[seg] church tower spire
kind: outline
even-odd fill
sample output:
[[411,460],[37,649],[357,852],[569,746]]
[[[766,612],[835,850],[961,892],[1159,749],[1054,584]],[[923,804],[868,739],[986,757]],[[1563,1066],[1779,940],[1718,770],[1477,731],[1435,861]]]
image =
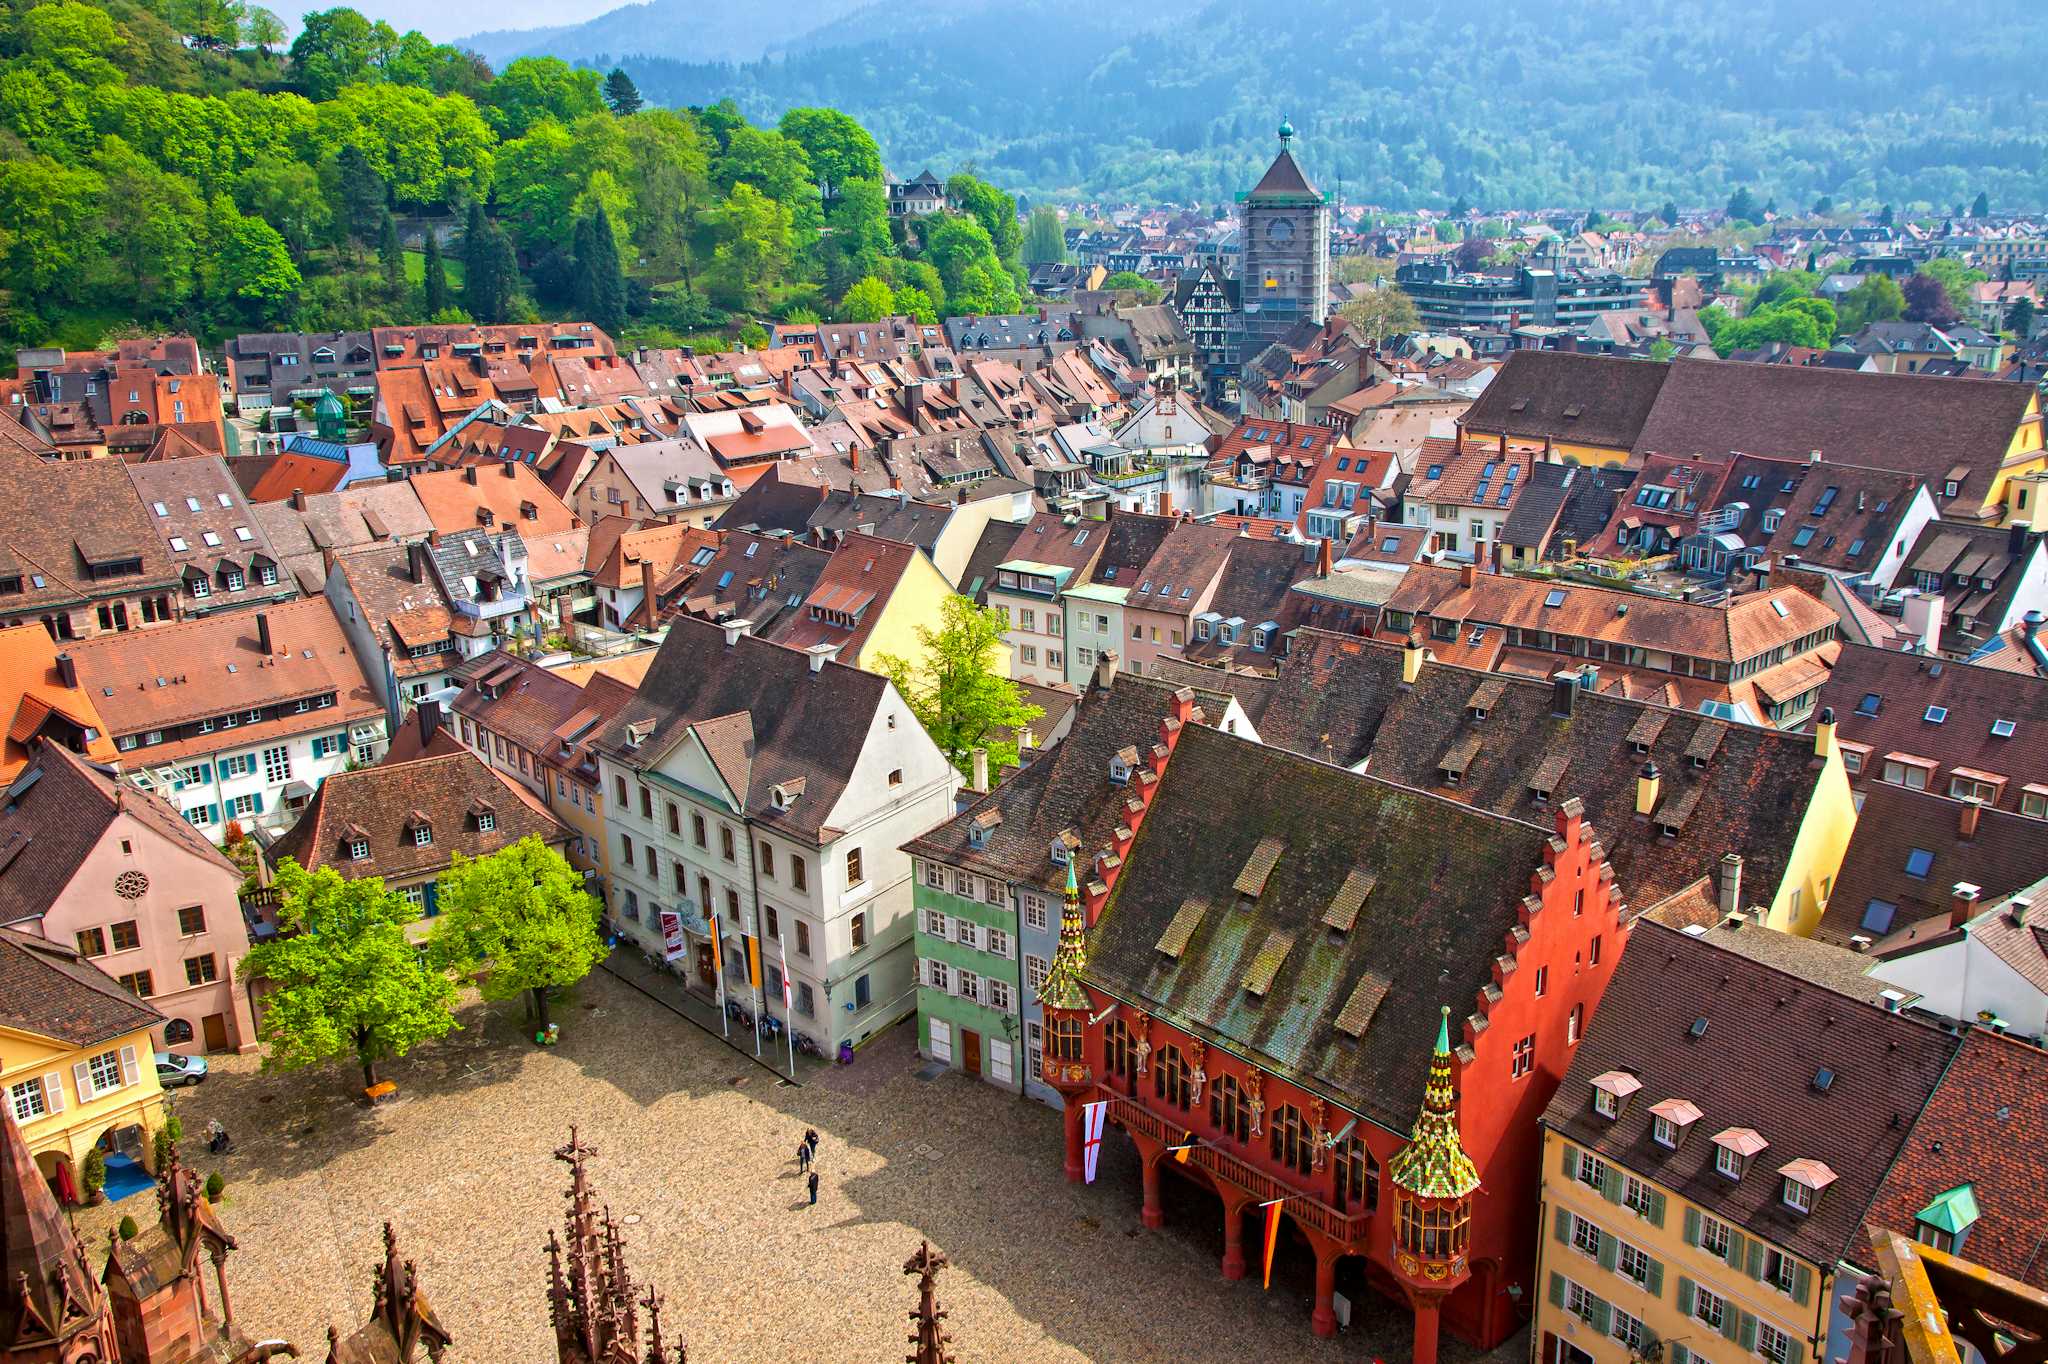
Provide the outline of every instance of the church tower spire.
[[1065,1173],[1071,1182],[1083,1181],[1082,1105],[1094,1094],[1095,1084],[1084,1041],[1091,1007],[1090,998],[1081,978],[1087,961],[1087,924],[1081,901],[1076,863],[1081,855],[1078,847],[1066,847],[1066,881],[1058,948],[1039,991],[1044,1010],[1046,1042],[1042,1076],[1062,1096],[1065,1143]]
[[1443,1007],[1421,1108],[1408,1143],[1387,1165],[1395,1195],[1393,1263],[1415,1316],[1411,1358],[1418,1364],[1436,1364],[1439,1321],[1443,1300],[1470,1279],[1468,1251],[1472,1195],[1480,1188],[1480,1178],[1459,1137],[1448,1006]]
[[114,1327],[99,1278],[91,1271],[83,1249],[64,1218],[9,1108],[0,1115],[0,1275],[0,1361],[10,1364],[57,1364],[80,1359],[114,1360],[120,1358]]
[[1079,978],[1086,965],[1086,921],[1081,907],[1076,869],[1077,850],[1070,849],[1067,854],[1066,881],[1059,939],[1055,956],[1041,990],[1041,998],[1048,1007],[1085,1010],[1089,1005]]

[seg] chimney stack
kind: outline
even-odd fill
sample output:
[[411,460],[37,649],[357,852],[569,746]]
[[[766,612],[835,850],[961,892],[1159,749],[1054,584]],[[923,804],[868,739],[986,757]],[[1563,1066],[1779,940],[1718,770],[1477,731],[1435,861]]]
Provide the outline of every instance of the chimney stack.
[[1094,686],[1099,689],[1106,690],[1112,686],[1118,670],[1119,656],[1116,650],[1111,649],[1101,651],[1098,656],[1094,676]]
[[1823,707],[1817,715],[1813,749],[1814,755],[1824,761],[1835,749],[1836,720],[1832,707]]
[[1477,570],[1477,563],[1468,563],[1461,566],[1459,570],[1459,579],[1460,587],[1464,589],[1470,589],[1476,586]]
[[438,700],[422,698],[417,705],[415,711],[418,723],[422,750],[432,740],[440,728],[441,716],[441,706]]
[[294,510],[303,513],[306,509],[306,497],[302,489],[294,488],[289,499],[290,504]]
[[474,486],[478,485],[477,467],[472,464],[464,467],[463,472],[463,479],[469,485]]
[[1720,859],[1718,890],[1719,908],[1724,916],[1736,914],[1741,908],[1741,886],[1743,859],[1738,853],[1727,853]]
[[[733,616],[720,622],[720,626],[724,633],[725,646],[731,648],[735,646],[740,638],[751,636],[753,623],[750,619],[742,616]],[[814,673],[821,665],[814,652],[812,667]],[[812,646],[813,650],[826,647],[832,647],[836,650],[836,646]]]
[[425,564],[428,552],[427,544],[412,541],[407,547],[407,563],[409,579],[416,584],[424,582],[426,577]]
[[1960,839],[1965,842],[1974,840],[1981,820],[1983,802],[1976,796],[1963,797],[1958,822],[1958,831]]
[[1579,689],[1578,674],[1570,670],[1562,670],[1552,675],[1553,689],[1552,714],[1559,717],[1569,718],[1574,712],[1576,694]]
[[977,746],[971,752],[972,775],[970,789],[984,794],[990,789],[989,778],[989,753],[986,747]]
[[506,459],[501,461],[500,465],[502,476],[507,479],[515,479],[518,465],[514,460]]
[[1316,578],[1325,579],[1330,577],[1333,571],[1333,542],[1327,538],[1318,539],[1316,558]]
[[259,611],[254,614],[260,652],[268,658],[274,651],[269,613],[263,611]]
[[78,685],[75,661],[68,651],[55,654],[55,663],[61,683],[66,688],[75,689]]
[[1404,685],[1412,686],[1418,680],[1424,661],[1425,651],[1420,636],[1411,633],[1402,651],[1402,679]]
[[1655,810],[1660,788],[1660,771],[1653,761],[1644,763],[1637,780],[1635,808],[1637,816],[1646,818]]
[[1965,925],[1975,912],[1974,907],[1981,894],[1981,888],[1971,883],[1959,882],[1954,885],[1952,893],[1952,903],[1949,922],[1951,928],[1959,928]]
[[821,643],[806,647],[805,652],[809,655],[810,671],[813,675],[821,673],[826,663],[836,660],[839,650],[838,644]]
[[2017,558],[2025,552],[2031,527],[2028,523],[2014,522],[2008,526],[2008,555]]
[[643,557],[641,563],[641,584],[643,592],[643,609],[646,615],[649,629],[655,628],[659,621],[655,566],[652,557]]

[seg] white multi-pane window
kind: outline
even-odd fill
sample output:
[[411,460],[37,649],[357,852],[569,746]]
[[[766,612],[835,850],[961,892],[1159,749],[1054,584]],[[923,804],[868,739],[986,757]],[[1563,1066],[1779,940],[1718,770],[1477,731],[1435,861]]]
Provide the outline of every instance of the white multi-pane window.
[[1640,1248],[1626,1242],[1620,1242],[1618,1250],[1616,1268],[1618,1273],[1641,1285],[1647,1285],[1651,1279],[1653,1259]]
[[1771,1364],[1784,1364],[1792,1357],[1793,1345],[1790,1335],[1768,1322],[1759,1321],[1756,1352]]
[[1574,1248],[1590,1257],[1599,1258],[1602,1234],[1600,1228],[1594,1223],[1585,1218],[1574,1215],[1571,1242]]
[[990,927],[985,930],[986,939],[985,950],[992,954],[1006,958],[1010,956],[1010,936],[1002,929]]
[[1006,982],[991,977],[987,979],[987,1004],[992,1008],[1008,1012],[1013,1008],[1013,988]]
[[949,918],[943,913],[929,909],[924,912],[924,928],[927,934],[943,939],[949,936]]
[[963,969],[956,972],[957,980],[956,993],[961,998],[972,1001],[979,1002],[981,995],[981,978],[975,973]]
[[1023,912],[1027,927],[1034,931],[1045,931],[1048,926],[1048,908],[1046,899],[1039,895],[1026,893],[1023,897]]
[[927,983],[933,988],[944,991],[950,990],[949,968],[946,963],[933,959],[926,959]]
[[962,945],[972,948],[979,948],[981,944],[981,927],[965,919],[955,919],[955,940]]
[[1025,977],[1028,986],[1034,994],[1040,992],[1049,968],[1046,958],[1031,954],[1026,954],[1024,959]]
[[12,1086],[9,1092],[14,1119],[19,1125],[47,1115],[49,1110],[43,1079],[30,1079]]
[[288,747],[283,744],[264,749],[262,756],[266,783],[275,784],[289,780],[291,776],[291,762]]
[[1644,1326],[1643,1321],[1616,1307],[1612,1312],[1610,1331],[1611,1336],[1626,1345],[1632,1352],[1639,1351],[1644,1339]]

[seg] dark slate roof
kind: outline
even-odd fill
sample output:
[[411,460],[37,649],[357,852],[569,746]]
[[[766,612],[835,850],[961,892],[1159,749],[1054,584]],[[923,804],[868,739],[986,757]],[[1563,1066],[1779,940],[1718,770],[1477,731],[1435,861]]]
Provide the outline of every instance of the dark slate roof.
[[1894,580],[1897,587],[1915,586],[1917,573],[1937,576],[1944,604],[1943,643],[1952,650],[1972,649],[1986,642],[1992,626],[2010,616],[2013,600],[2038,564],[2037,535],[2019,525],[1997,528],[1939,519],[1925,524],[1908,550]]
[[67,946],[11,929],[0,929],[0,1025],[50,1038],[74,1048],[83,1048],[163,1022],[164,1017]]
[[[2034,393],[2028,385],[1903,374],[1855,373],[1817,367],[1733,364],[1717,361],[1681,359],[1671,362],[1670,373],[1635,441],[1636,450],[1679,454],[1739,450],[1756,455],[1802,460],[1818,449],[1831,461],[1917,474],[1931,481],[1938,502],[1975,507],[1984,501]],[[1961,470],[1959,497],[1944,498],[1941,486],[1952,470]],[[1479,401],[1490,401],[1501,382],[1498,377]],[[1511,373],[1518,354],[1501,373]]]
[[1513,352],[1459,422],[1464,431],[1626,449],[1636,444],[1669,371],[1669,366],[1647,361],[1568,352],[1523,350]]
[[[1955,768],[2007,776],[1996,804],[1999,809],[2017,812],[2026,783],[2048,784],[2048,679],[1845,642],[1823,687],[1819,703],[1835,710],[1839,741],[1868,746],[1871,751],[1854,780],[1859,787],[1882,780],[1885,754],[1900,751],[1934,761],[1939,765],[1928,789],[1946,794]],[[2005,737],[1992,732],[1998,721],[2011,721],[2012,733]],[[1931,707],[1944,712],[1939,724],[1928,720]]]
[[1289,151],[1283,148],[1247,197],[1255,199],[1315,196],[1319,193],[1308,181]]
[[1578,465],[1538,462],[1532,467],[1530,479],[1524,484],[1501,528],[1500,540],[1507,544],[1542,551],[1559,522],[1572,491],[1571,486],[1585,471]]
[[1087,581],[1094,583],[1135,589],[1139,584],[1137,574],[1156,552],[1176,523],[1175,518],[1132,512],[1111,511],[1108,535]]
[[962,572],[957,586],[960,593],[980,605],[985,605],[987,588],[995,580],[997,566],[1012,557],[1010,550],[1023,528],[1019,525],[992,519],[986,525]]
[[1291,541],[1265,540],[1239,536],[1230,542],[1228,559],[1208,609],[1227,619],[1240,617],[1246,623],[1235,645],[1225,645],[1213,636],[1210,640],[1190,639],[1184,652],[1191,661],[1214,662],[1227,659],[1270,667],[1278,658],[1282,645],[1276,634],[1263,651],[1252,650],[1251,633],[1266,622],[1280,623],[1289,616],[1288,593],[1295,582],[1315,575],[1315,549]]
[[[290,856],[309,869],[329,865],[348,878],[373,875],[392,881],[415,880],[447,867],[455,851],[472,858],[486,856],[533,834],[550,844],[565,843],[569,831],[532,796],[466,749],[456,753],[341,772],[323,780],[310,806],[271,850],[275,860]],[[359,835],[369,843],[369,858],[351,859],[345,845]],[[413,829],[422,815],[431,829],[431,842],[418,846]],[[487,808],[495,827],[481,830],[478,815]]]
[[717,530],[748,529],[763,531],[779,530],[797,534],[804,533],[827,490],[821,486],[783,479],[771,473],[754,482],[722,513],[712,527]]
[[[1925,932],[1946,929],[1957,883],[1976,885],[1982,893],[1977,910],[2048,875],[2048,828],[2039,820],[2000,809],[1980,809],[1975,834],[1966,839],[1962,833],[1966,802],[1873,780],[1863,789],[1861,809],[1828,905],[1813,935],[1840,945],[1859,935],[1889,947],[1917,925]],[[1873,900],[1896,907],[1890,918],[1870,914]]]
[[[729,645],[720,626],[678,616],[643,679],[636,697],[607,727],[595,746],[613,761],[635,770],[653,767],[693,724],[744,714],[752,715],[751,770],[746,813],[793,835],[814,839],[843,791],[865,743],[875,713],[889,690],[885,678],[832,661],[814,673],[805,652],[743,635]],[[803,793],[784,810],[774,806],[771,787],[803,779]],[[638,746],[628,747],[626,731],[650,725]]]
[[[1477,812],[1431,796],[1196,726],[1183,733],[1111,897],[1092,931],[1086,977],[1091,985],[1245,1055],[1394,1131],[1406,1131],[1425,1080],[1442,1001],[1474,998],[1492,983],[1495,958],[1544,855],[1546,829]],[[1336,891],[1355,869],[1378,877],[1368,909],[1338,945],[1320,927]],[[1391,983],[1369,1027],[1355,1043],[1336,1031],[1335,1018],[1368,971]],[[1297,935],[1261,998],[1244,989],[1245,974],[1276,932]],[[1194,895],[1211,903],[1176,958],[1157,949],[1162,933]],[[1256,899],[1232,890],[1254,851],[1268,838],[1284,844]]]
[[727,532],[715,555],[693,573],[681,599],[686,611],[714,620],[744,615],[762,633],[797,615],[832,559],[828,552],[791,538],[763,536],[736,530]]
[[830,490],[816,506],[807,524],[814,539],[859,532],[914,545],[929,553],[954,511],[952,504],[923,502],[889,494],[870,495]]
[[2048,1181],[2042,1178],[2039,1153],[2048,1148],[2048,1052],[2012,1038],[1973,1028],[1906,1140],[1870,1210],[1870,1221],[1912,1238],[1917,1214],[1939,1195],[1965,1183],[1973,1184],[1979,1215],[1960,1251],[1970,1261],[2038,1288],[2048,1288],[2048,1255],[2042,1254],[2042,1231],[2048,1224]]
[[[1638,922],[1569,1072],[1544,1114],[1544,1124],[1746,1231],[1822,1265],[1858,1253],[1866,1210],[1958,1045],[1937,1027],[1857,1001],[1647,919]],[[1782,1205],[1778,1169],[1796,1159],[1820,1159],[1838,1175],[1805,1217]],[[1768,1142],[1738,1183],[1716,1173],[1714,1135],[1733,1126],[1754,1129]],[[1689,1099],[1703,1113],[1674,1151],[1652,1141],[1650,1106],[1669,1098]],[[1609,1071],[1626,1072],[1642,1084],[1614,1121],[1594,1113],[1592,1079]],[[1822,1067],[1833,1073],[1825,1093],[1813,1083]]]
[[1581,471],[1568,487],[1565,504],[1560,514],[1553,544],[1561,556],[1563,540],[1570,540],[1581,546],[1600,536],[1613,516],[1617,504],[1634,480],[1634,472],[1618,467],[1599,467]]

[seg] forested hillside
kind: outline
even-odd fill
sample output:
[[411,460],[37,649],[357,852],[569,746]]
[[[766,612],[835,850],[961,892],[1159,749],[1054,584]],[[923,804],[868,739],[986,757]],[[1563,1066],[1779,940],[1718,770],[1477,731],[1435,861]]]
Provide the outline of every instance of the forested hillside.
[[630,81],[548,59],[518,59],[496,73],[479,58],[339,8],[311,15],[287,48],[276,17],[232,0],[16,0],[0,12],[0,343],[90,346],[123,329],[171,327],[213,337],[251,328],[344,329],[426,318],[501,321],[575,312],[630,340],[715,345],[761,318],[848,309],[938,313],[1015,307],[1021,236],[1011,198],[968,176],[950,186],[964,213],[928,220],[908,243],[891,229],[877,145],[855,121],[827,109],[791,109],[767,126],[751,126],[730,103],[696,111],[644,108]]
[[1072,0],[926,5],[876,4],[797,43],[793,55],[739,66],[692,63],[687,28],[648,25],[637,49],[613,49],[652,99],[678,104],[732,97],[755,118],[809,103],[842,108],[876,132],[894,168],[973,163],[1011,189],[1132,199],[1228,199],[1271,157],[1271,130],[1283,113],[1294,122],[1304,163],[1325,185],[1390,207],[1443,206],[1458,196],[1488,206],[1720,204],[1734,185],[1754,185],[1783,204],[1891,202],[1945,212],[1988,188],[1995,208],[2048,208],[2048,85],[2041,78],[2037,6],[2027,0],[1878,0],[1847,6],[1823,0],[1506,0],[1483,6],[1367,6],[1323,0],[1278,5],[1236,0],[1138,14]]

